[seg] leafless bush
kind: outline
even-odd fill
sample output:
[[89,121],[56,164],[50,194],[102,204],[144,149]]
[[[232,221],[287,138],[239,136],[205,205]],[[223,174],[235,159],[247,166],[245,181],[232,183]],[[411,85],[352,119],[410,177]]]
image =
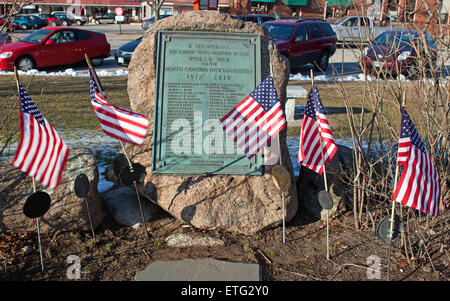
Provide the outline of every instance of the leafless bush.
[[[358,115],[353,112],[348,92],[342,80],[339,83],[339,93],[347,112],[347,116],[351,131],[354,155],[354,173],[346,176],[353,189],[353,212],[355,229],[360,229],[367,226],[376,228],[376,222],[390,211],[395,182],[397,150],[400,129],[402,94],[406,94],[406,107],[440,175],[441,185],[440,214],[450,207],[450,165],[449,161],[450,137],[449,110],[450,99],[449,80],[445,65],[449,58],[449,41],[442,24],[438,23],[438,34],[434,36],[435,48],[426,32],[432,19],[436,17],[439,11],[428,9],[429,17],[424,26],[410,24],[419,34],[409,41],[394,41],[382,55],[373,58],[381,68],[371,68],[363,58],[359,62],[360,69],[364,71],[363,91],[360,104],[362,113]],[[427,231],[432,228],[442,226],[446,219],[439,218],[430,219],[420,212],[397,204],[396,210],[406,223],[402,235],[402,247],[408,260],[421,257],[431,261],[429,250],[431,246],[430,237]],[[397,60],[402,51],[404,42],[412,49],[413,63],[406,68],[401,68],[397,65],[390,69],[385,68],[388,60]],[[355,45],[343,45],[353,50],[356,56],[362,58],[369,50],[379,46],[372,39],[366,43],[359,43]],[[392,26],[404,27],[406,24],[393,24]],[[363,41],[370,38],[361,36]]]

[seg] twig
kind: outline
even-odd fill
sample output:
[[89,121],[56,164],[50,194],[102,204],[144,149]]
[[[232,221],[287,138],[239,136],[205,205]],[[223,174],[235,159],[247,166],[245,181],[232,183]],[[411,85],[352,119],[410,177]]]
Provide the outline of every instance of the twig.
[[272,261],[262,252],[263,251],[258,248],[257,250],[269,264],[272,264]]
[[316,281],[320,279],[304,274],[301,274],[301,273],[289,271],[281,268],[275,268],[275,270],[283,272],[287,272],[301,277],[308,278],[312,280],[316,280]]
[[145,255],[150,262],[151,260],[151,259],[147,252],[146,253],[145,249],[142,249]]

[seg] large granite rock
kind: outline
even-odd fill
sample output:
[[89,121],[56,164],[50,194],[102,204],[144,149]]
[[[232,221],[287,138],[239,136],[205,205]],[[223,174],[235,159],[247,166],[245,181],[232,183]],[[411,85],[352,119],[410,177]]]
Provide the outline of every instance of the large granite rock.
[[[101,201],[97,189],[99,178],[98,170],[94,155],[88,149],[82,148],[70,149],[69,156],[59,185],[55,190],[45,189],[36,181],[36,189],[45,191],[51,196],[51,205],[49,211],[41,218],[40,227],[43,233],[55,230],[71,231],[72,230],[85,230],[90,231],[90,227],[89,218],[87,213],[85,200],[77,197],[74,192],[74,182],[76,177],[80,174],[84,173],[88,177],[90,186],[87,198],[91,215],[93,226],[96,227],[102,222],[103,218],[101,206]],[[23,213],[22,209],[27,197],[33,193],[32,186],[32,179],[13,166],[12,160],[0,161],[0,170],[2,170],[0,177],[0,227],[14,232],[31,231],[36,231],[36,223],[35,219],[29,219]]]
[[[351,196],[349,194],[350,189],[343,179],[345,175],[353,173],[353,150],[343,145],[337,145],[337,151],[334,157],[326,167],[328,190],[333,200],[333,208],[329,210],[329,214],[334,214],[340,209],[344,210],[352,206]],[[318,195],[320,191],[325,189],[324,184],[323,176],[301,165],[300,173],[297,182],[297,186],[299,206],[300,213],[310,221],[322,220],[326,220],[326,210],[322,209],[318,201]]]
[[[193,11],[162,19],[147,31],[142,41],[135,51],[129,66],[128,91],[132,109],[145,114],[149,117],[149,127],[144,145],[140,147],[127,145],[127,152],[134,162],[138,162],[146,167],[147,175],[139,187],[141,193],[151,199],[155,199],[161,207],[175,217],[201,229],[220,229],[248,234],[252,234],[278,224],[282,221],[281,195],[271,179],[271,166],[266,166],[264,176],[216,175],[212,176],[196,175],[172,175],[152,174],[151,168],[152,156],[153,123],[155,95],[156,31],[161,30],[254,33],[261,35],[261,51],[262,73],[261,78],[265,78],[270,72],[270,62],[272,62],[275,85],[283,107],[286,99],[286,88],[289,76],[289,64],[286,58],[280,55],[275,45],[263,27],[257,24],[235,20],[228,15],[210,11]],[[298,204],[295,183],[285,194],[287,207],[285,220],[289,221],[296,213]],[[283,164],[293,177],[293,171],[286,144],[286,128],[280,134]]]

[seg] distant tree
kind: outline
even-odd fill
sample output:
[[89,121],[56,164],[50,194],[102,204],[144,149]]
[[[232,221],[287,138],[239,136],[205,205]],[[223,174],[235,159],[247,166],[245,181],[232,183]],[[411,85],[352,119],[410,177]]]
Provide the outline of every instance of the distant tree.
[[147,4],[151,7],[154,12],[155,23],[160,17],[160,9],[163,4],[164,4],[165,0],[146,0]]
[[[4,14],[0,14],[0,19],[12,20],[15,15],[19,14],[23,7],[34,3],[36,1],[32,0],[14,0],[10,1],[8,0],[4,0],[0,2],[0,3],[4,5],[5,9]],[[6,32],[8,29],[8,22],[5,22],[4,24],[0,26],[0,34]]]

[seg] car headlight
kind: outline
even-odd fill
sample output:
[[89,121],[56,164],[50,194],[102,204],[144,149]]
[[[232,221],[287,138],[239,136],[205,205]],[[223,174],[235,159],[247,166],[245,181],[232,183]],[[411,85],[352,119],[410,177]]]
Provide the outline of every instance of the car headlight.
[[3,59],[10,58],[13,54],[13,52],[2,52],[4,53],[0,53],[0,58]]
[[369,47],[366,46],[363,50],[363,55],[367,56],[368,55]]
[[401,53],[397,58],[398,61],[406,60],[407,58],[411,56],[411,51],[405,51]]

